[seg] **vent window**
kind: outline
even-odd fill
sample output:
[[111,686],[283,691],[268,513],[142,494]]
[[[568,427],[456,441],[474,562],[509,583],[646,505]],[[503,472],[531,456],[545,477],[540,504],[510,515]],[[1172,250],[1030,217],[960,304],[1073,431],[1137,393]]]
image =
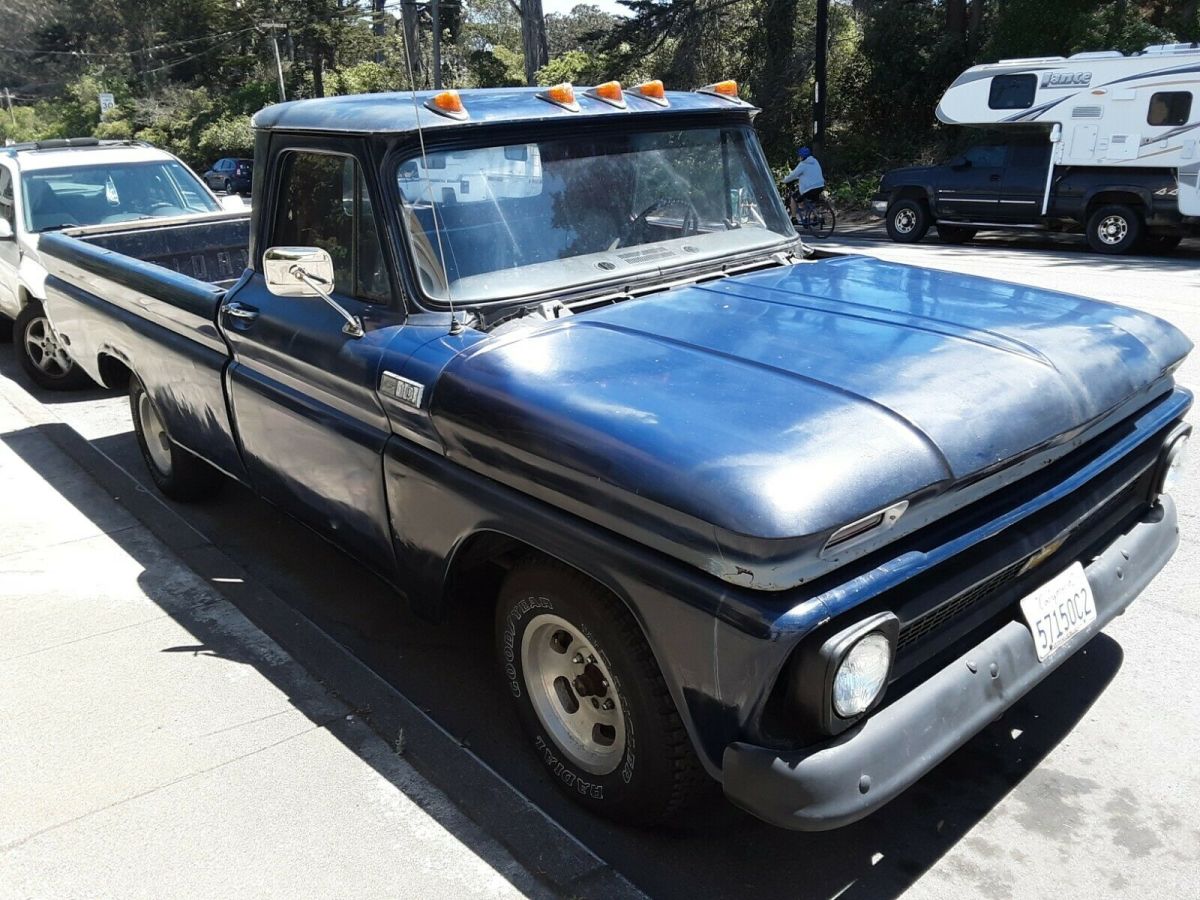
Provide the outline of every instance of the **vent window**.
[[1188,91],[1177,91],[1173,92],[1158,92],[1152,95],[1149,106],[1147,121],[1150,126],[1177,126],[1186,124],[1190,116],[1192,104],[1192,93]]
[[1033,105],[1037,87],[1037,75],[1030,73],[1025,74],[1001,75],[993,77],[989,93],[988,107],[995,110],[1010,109],[1027,109]]

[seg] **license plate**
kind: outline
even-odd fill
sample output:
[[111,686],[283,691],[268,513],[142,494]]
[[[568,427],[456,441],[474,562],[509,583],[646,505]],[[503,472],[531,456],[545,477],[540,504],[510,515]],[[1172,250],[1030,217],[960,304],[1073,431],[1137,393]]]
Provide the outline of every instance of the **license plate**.
[[1058,650],[1097,618],[1093,594],[1082,565],[1077,562],[1068,569],[1021,600],[1020,605],[1033,637],[1039,661],[1043,661]]

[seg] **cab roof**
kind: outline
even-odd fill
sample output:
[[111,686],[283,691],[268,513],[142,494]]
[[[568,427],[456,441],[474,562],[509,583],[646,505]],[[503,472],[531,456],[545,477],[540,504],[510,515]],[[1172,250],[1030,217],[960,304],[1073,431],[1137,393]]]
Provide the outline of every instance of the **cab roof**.
[[573,89],[581,111],[574,112],[539,97],[545,88],[466,89],[458,92],[467,114],[467,119],[458,120],[431,110],[425,104],[441,92],[419,91],[415,93],[405,92],[362,94],[279,103],[265,108],[253,116],[252,124],[255,129],[361,133],[397,133],[415,131],[418,121],[423,130],[477,125],[527,122],[570,121],[637,114],[665,116],[681,113],[742,111],[753,114],[758,110],[750,103],[699,92],[667,91],[665,95],[669,106],[663,107],[627,88],[624,93],[627,108],[620,109],[604,101],[587,95],[588,87],[578,86]]

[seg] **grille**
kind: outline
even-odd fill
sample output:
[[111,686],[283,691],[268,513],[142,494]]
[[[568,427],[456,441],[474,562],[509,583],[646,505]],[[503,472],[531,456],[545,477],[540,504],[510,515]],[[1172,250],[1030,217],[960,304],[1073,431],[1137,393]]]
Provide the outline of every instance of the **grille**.
[[[1021,577],[1021,568],[1035,554],[1028,554],[990,576],[902,626],[897,641],[897,653],[935,632],[969,610],[982,605]],[[1098,526],[1105,515],[1128,504],[1140,490],[1144,489],[1144,476],[1128,484],[1115,495],[1091,511],[1075,529],[1074,534],[1085,534],[1089,526]]]
[[1072,108],[1072,118],[1092,118],[1097,119],[1102,118],[1103,110],[1101,106],[1080,106]]
[[999,572],[961,593],[902,627],[897,642],[898,652],[931,633],[971,608],[985,601],[1003,588],[1017,579],[1021,568],[1029,557],[1025,557],[1003,569]]
[[676,255],[674,251],[668,248],[650,248],[646,249],[615,254],[620,258],[630,263],[654,261],[671,257]]

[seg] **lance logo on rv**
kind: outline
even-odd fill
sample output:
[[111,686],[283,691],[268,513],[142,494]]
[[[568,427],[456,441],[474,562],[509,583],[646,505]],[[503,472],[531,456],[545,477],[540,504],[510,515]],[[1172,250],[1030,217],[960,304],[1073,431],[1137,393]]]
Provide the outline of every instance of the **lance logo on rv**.
[[1085,87],[1089,85],[1092,76],[1092,72],[1069,72],[1054,71],[1042,73],[1041,88],[1062,88]]

